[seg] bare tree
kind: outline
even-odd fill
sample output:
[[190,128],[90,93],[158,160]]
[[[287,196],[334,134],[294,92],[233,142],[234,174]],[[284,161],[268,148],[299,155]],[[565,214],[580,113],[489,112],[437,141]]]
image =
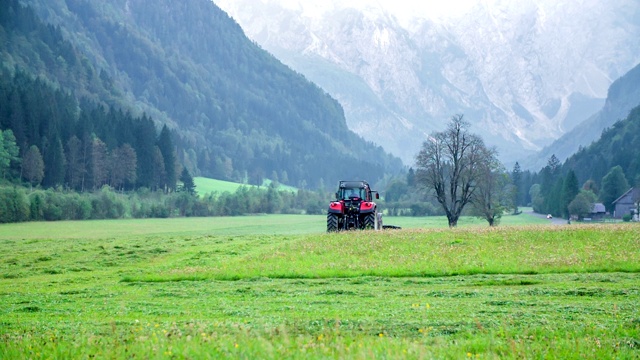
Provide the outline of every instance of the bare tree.
[[113,150],[109,158],[110,185],[114,188],[123,190],[126,183],[132,184],[136,181],[137,157],[135,151],[130,145],[125,143],[121,146]]
[[98,189],[103,185],[107,183],[108,177],[108,154],[107,145],[100,139],[96,137],[93,139],[91,153],[91,165],[93,186],[94,190]]
[[463,115],[454,115],[444,132],[434,132],[429,138],[429,141],[425,141],[421,150],[416,157],[417,170],[416,175],[418,181],[426,187],[433,190],[437,200],[442,206],[447,216],[450,227],[455,227],[464,207],[471,201],[479,178],[482,174],[487,162],[493,160],[494,153],[487,150],[482,139],[478,136],[468,131],[469,124],[463,120]]

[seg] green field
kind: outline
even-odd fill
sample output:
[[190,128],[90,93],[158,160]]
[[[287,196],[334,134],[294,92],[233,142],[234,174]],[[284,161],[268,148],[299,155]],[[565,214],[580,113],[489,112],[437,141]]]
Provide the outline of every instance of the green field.
[[[46,222],[31,222],[7,224],[0,224],[0,239],[53,238],[78,239],[96,239],[135,236],[140,235],[200,235],[204,234],[227,235],[274,234],[303,234],[322,233],[326,231],[326,215],[257,215],[253,216],[225,217],[191,218],[97,220]],[[448,228],[446,217],[393,217],[385,216],[384,223],[403,227],[405,229]],[[538,225],[549,224],[546,220],[522,214],[517,216],[507,215],[502,218],[501,225],[505,226],[522,225]],[[486,221],[471,217],[461,217],[459,224],[461,228],[470,227],[487,228]]]
[[[444,219],[389,218],[387,222],[407,227],[399,231],[324,234],[324,216],[275,215],[231,218],[197,218],[12,224],[0,225],[0,358],[223,358],[450,358],[454,359],[475,358],[640,358],[640,240],[638,224],[549,226],[532,224],[540,220],[522,215],[504,218],[502,227],[492,229],[473,219],[463,219],[461,228],[449,230]],[[436,220],[437,227],[419,229],[413,225],[426,224]]]
[[[195,177],[194,182],[196,186],[196,192],[200,195],[206,195],[212,193],[219,193],[228,192],[233,193],[242,186],[255,186],[226,181],[207,178],[201,177]],[[297,189],[289,186],[283,185],[279,185],[279,190],[297,191]],[[270,180],[265,180],[263,184],[264,187],[268,187],[271,182]]]

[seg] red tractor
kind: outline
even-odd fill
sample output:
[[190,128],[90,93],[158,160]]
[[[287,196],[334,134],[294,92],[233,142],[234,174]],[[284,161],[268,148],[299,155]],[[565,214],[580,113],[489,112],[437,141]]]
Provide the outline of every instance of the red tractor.
[[327,232],[332,232],[345,230],[366,229],[375,229],[377,230],[382,228],[381,214],[377,213],[377,206],[372,198],[379,199],[379,195],[377,191],[371,191],[369,184],[365,181],[340,181],[338,192],[336,192],[336,200],[331,202],[329,206],[327,218]]

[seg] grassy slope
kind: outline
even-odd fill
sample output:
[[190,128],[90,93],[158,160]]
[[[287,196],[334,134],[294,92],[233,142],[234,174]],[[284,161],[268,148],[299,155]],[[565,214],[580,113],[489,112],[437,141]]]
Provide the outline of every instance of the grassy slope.
[[[234,193],[239,187],[244,186],[255,186],[253,185],[249,185],[220,180],[213,179],[201,177],[195,177],[194,182],[196,186],[196,190],[199,195],[205,195],[209,194],[213,192],[221,193],[226,192]],[[298,190],[293,187],[285,185],[279,185],[279,190],[284,190],[296,192]],[[265,180],[263,186],[269,186],[271,180]]]
[[222,193],[225,192],[235,192],[239,187],[243,186],[243,184],[213,179],[201,177],[195,177],[194,182],[196,186],[196,191],[201,195],[205,195],[214,192]]
[[[374,232],[286,234],[289,221],[322,217],[265,217],[204,219],[131,220],[128,228],[121,225],[127,222],[94,222],[92,227],[75,228],[76,223],[50,223],[68,225],[68,231],[40,232],[38,223],[18,231],[10,225],[0,228],[0,358],[44,357],[153,358],[187,357],[294,358],[370,358],[374,357],[439,358],[533,358],[634,358],[640,341],[639,285],[640,243],[635,225],[478,228],[450,230],[407,230],[379,233]],[[252,233],[242,228],[255,219],[266,219],[265,230]],[[215,280],[241,275],[238,281]],[[467,271],[470,275],[436,276]],[[286,226],[275,223],[280,218]]]

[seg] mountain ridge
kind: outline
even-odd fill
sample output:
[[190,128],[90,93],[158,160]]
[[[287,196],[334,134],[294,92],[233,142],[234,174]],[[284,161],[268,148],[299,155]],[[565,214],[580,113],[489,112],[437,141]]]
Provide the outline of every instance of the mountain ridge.
[[[377,105],[343,103],[349,126],[366,138],[380,144],[410,163],[426,133],[440,129],[454,113],[463,113],[476,124],[475,130],[482,133],[489,144],[497,145],[506,162],[518,160],[541,149],[599,109],[605,97],[608,85],[640,60],[640,46],[635,40],[640,34],[640,26],[633,20],[640,11],[639,3],[625,0],[557,4],[551,1],[529,1],[516,4],[506,1],[490,1],[488,6],[479,4],[452,20],[437,22],[421,18],[407,26],[387,12],[365,11],[344,3],[342,9],[305,17],[304,2],[289,1],[288,9],[275,0],[217,0],[219,4],[237,20],[248,35],[293,68],[308,76],[342,102],[351,89],[343,87],[341,94],[330,89],[330,80],[308,70],[313,65],[300,65],[302,56],[323,58],[336,67],[360,77],[377,97]],[[394,131],[358,130],[369,121],[383,124]],[[373,114],[359,108],[380,107],[389,111]],[[292,4],[301,4],[294,12]]]
[[543,167],[549,157],[554,154],[562,162],[573,155],[581,149],[586,147],[597,141],[604,132],[618,121],[627,118],[631,110],[640,104],[640,63],[621,77],[614,81],[608,90],[606,101],[601,109],[576,127],[533,156],[523,161],[523,167],[537,169]]
[[363,140],[348,129],[341,106],[324,91],[293,71],[245,37],[241,28],[223,11],[209,1],[201,0],[182,4],[169,1],[119,0],[107,3],[96,3],[79,0],[31,0],[22,2],[33,7],[43,20],[60,28],[65,37],[85,54],[98,71],[107,74],[121,93],[119,104],[135,112],[150,114],[157,122],[170,125],[181,137],[176,141],[184,151],[177,155],[199,173],[210,177],[243,181],[275,176],[293,185],[314,187],[323,182],[334,182],[346,176],[367,176],[373,183],[387,172],[397,172],[401,166],[400,160],[385,154],[381,148]]

